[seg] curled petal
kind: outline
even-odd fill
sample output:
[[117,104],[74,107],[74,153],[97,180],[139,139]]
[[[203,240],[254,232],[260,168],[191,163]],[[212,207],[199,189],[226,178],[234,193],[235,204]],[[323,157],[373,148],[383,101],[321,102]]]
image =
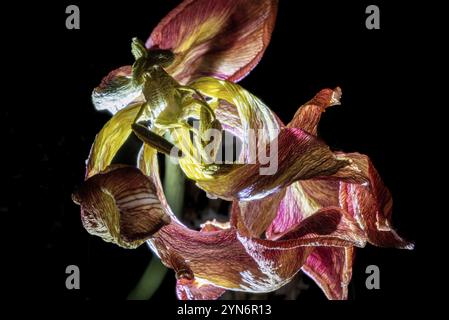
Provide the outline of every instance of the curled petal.
[[[276,216],[266,232],[266,238],[270,240],[293,239],[298,238],[317,237],[316,246],[301,269],[315,281],[329,299],[347,299],[347,287],[352,277],[352,259],[354,248],[350,246],[339,248],[323,246],[332,235],[334,240],[339,239],[352,240],[355,246],[363,247],[366,242],[366,234],[358,222],[350,213],[337,207],[339,203],[339,182],[312,180],[294,182],[282,192],[255,202],[250,202],[252,210],[247,210],[246,202],[234,202],[232,213],[233,221],[239,223],[238,219],[243,220],[247,224],[242,228],[242,222],[238,225],[248,233],[248,229],[254,233],[264,229],[268,220],[272,217],[274,212]],[[320,234],[316,235],[317,231],[307,234],[308,230],[318,230]],[[236,206],[242,208],[241,212],[235,209]],[[259,219],[261,227],[255,222]],[[261,211],[268,206],[268,210]],[[279,203],[276,207],[273,203]],[[236,216],[239,212],[241,216]]]
[[112,242],[125,248],[135,248],[152,236],[163,226],[169,223],[171,219],[165,212],[156,194],[156,187],[152,181],[135,168],[126,166],[116,165],[109,167],[104,171],[86,180],[78,191],[73,194],[73,200],[81,206],[81,219],[86,230],[90,233],[101,237],[105,242]]
[[282,190],[272,195],[259,200],[255,200],[248,202],[238,202],[241,215],[246,227],[252,235],[258,237],[265,232],[267,239],[276,238],[278,234],[286,232],[306,218],[314,214],[320,209],[324,207],[335,207],[339,206],[338,192],[339,188],[339,181],[315,180],[302,180],[294,183]]
[[[341,238],[352,237],[357,240],[359,246],[364,246],[367,239],[365,232],[354,217],[344,210],[330,206],[338,204],[339,183],[326,181],[311,180],[296,182],[287,188],[280,204],[278,213],[266,233],[268,239],[276,239],[286,234],[290,237],[300,235],[301,229],[295,231],[295,225],[313,225],[317,216],[320,212],[340,212],[343,221],[336,236]],[[317,246],[308,257],[302,269],[308,276],[312,278],[323,291],[328,299],[347,299],[347,287],[351,279],[354,248],[350,246],[343,248],[334,248]],[[323,225],[330,227],[331,223],[322,221]],[[328,219],[333,218],[329,215]]]
[[343,210],[336,207],[328,207],[319,210],[299,223],[293,226],[288,230],[283,233],[274,235],[268,240],[290,240],[301,239],[302,244],[309,239],[313,239],[311,244],[319,246],[332,246],[350,244],[360,247],[364,247],[366,243],[366,239],[365,234],[353,217]]
[[148,48],[171,49],[176,55],[174,63],[166,69],[172,75],[179,81],[184,84],[201,76],[211,76],[232,81],[238,81],[254,68],[260,60],[270,40],[277,12],[277,0],[186,0],[168,14],[153,31],[146,44]]
[[[192,279],[188,279],[184,277],[177,280],[176,287],[176,292],[178,299],[183,300],[214,300],[219,298],[226,290],[222,288],[213,285],[204,281],[200,281],[194,278]],[[200,232],[211,232],[225,230],[230,228],[229,223],[222,223],[218,222],[214,219],[213,221],[208,221],[201,225],[201,229]]]
[[305,219],[313,215],[322,208],[327,207],[338,206],[338,182],[314,180],[296,182],[291,185],[281,194],[279,194],[280,200],[278,207],[276,209],[275,216],[266,232],[267,238],[271,239],[275,238],[291,229],[291,228]]
[[[391,226],[392,199],[390,194],[368,157],[360,154],[349,154],[337,153],[336,156],[340,159],[345,159],[351,164],[341,168],[331,177],[336,181],[328,181],[313,179],[306,181],[301,181],[287,188],[284,198],[281,203],[275,219],[267,232],[267,237],[274,237],[276,233],[284,231],[314,212],[319,208],[337,205],[354,217],[367,234],[368,240],[373,244],[381,246],[390,246],[402,248],[410,248],[414,246],[400,238]],[[326,89],[321,91],[311,100],[300,108],[288,126],[301,128],[313,134],[317,133],[317,126],[322,112],[328,107],[339,103],[342,91],[338,88],[334,90]]]
[[322,114],[328,107],[340,104],[340,99],[342,94],[341,90],[338,86],[336,89],[323,89],[312,99],[305,104],[301,106],[295,114],[292,120],[287,127],[300,128],[309,133],[316,136],[317,134],[317,128]]
[[[277,255],[271,255],[267,252],[267,259],[255,259],[246,251],[245,247],[241,242],[235,228],[221,231],[209,232],[196,232],[176,223],[173,223],[161,229],[159,234],[151,241],[153,247],[166,265],[174,269],[180,279],[186,274],[190,274],[188,278],[206,282],[225,289],[244,290],[255,292],[275,290],[287,280],[282,278],[275,272]],[[296,255],[304,255],[304,250],[298,248],[294,250]],[[259,263],[271,265],[271,269],[259,267]],[[305,258],[297,267],[302,266]],[[283,250],[284,255],[288,250]],[[290,261],[294,264],[298,261]]]
[[[209,98],[209,104],[217,113],[221,122],[226,126],[231,127],[237,125],[239,130],[234,133],[240,132],[239,137],[244,145],[243,150],[243,157],[246,162],[251,159],[249,144],[252,138],[256,140],[256,146],[263,144],[265,145],[277,137],[282,124],[276,115],[258,98],[237,84],[227,81],[219,80],[209,77],[202,77],[189,85],[196,89],[203,95]],[[238,114],[239,120],[235,119]],[[254,138],[250,136],[255,134]]]
[[[282,128],[277,139],[277,144],[278,148],[274,157],[269,160],[275,162],[279,166],[270,174],[260,175],[262,169],[271,169],[265,164],[258,162],[254,164],[245,164],[236,168],[225,174],[215,176],[211,179],[197,181],[197,185],[209,193],[224,199],[243,200],[251,200],[263,198],[278,191],[296,181],[302,179],[309,179],[318,177],[331,176],[339,171],[338,170],[348,165],[347,161],[339,159],[333,154],[325,144],[300,129],[290,128]],[[269,154],[273,141],[267,149]]]
[[[224,128],[227,124],[226,112],[229,116],[229,124],[235,123],[235,109],[240,117],[241,129],[234,132],[241,132],[242,150],[240,157],[241,164],[232,167],[224,173],[211,176],[206,178],[197,172],[203,169],[194,163],[180,161],[181,166],[188,176],[197,181],[198,185],[210,194],[226,199],[251,200],[265,197],[300,179],[310,179],[316,177],[332,176],[342,168],[350,164],[348,160],[336,158],[326,145],[313,136],[298,128],[283,128],[277,117],[257,98],[236,84],[211,78],[202,78],[190,84],[203,95],[210,98],[209,103],[213,109],[220,111],[221,101],[227,101],[227,109],[231,105],[235,106],[234,111],[222,109],[221,119],[224,124]],[[266,162],[261,164],[261,157]]]
[[176,294],[179,300],[215,300],[219,298],[226,290],[222,288],[206,283],[202,283],[197,280],[179,279],[181,280],[177,280],[176,287]]
[[354,255],[354,247],[339,248],[321,247],[316,247],[312,253],[308,257],[305,264],[302,269],[308,276],[312,278],[323,291],[328,299],[337,300],[345,300],[348,296],[348,285],[352,276],[352,267]]
[[[195,279],[201,283],[206,283],[220,288],[253,292],[268,292],[276,289],[288,282],[302,266],[310,252],[317,243],[322,243],[323,246],[342,247],[353,245],[354,241],[346,239],[340,239],[334,236],[334,232],[340,227],[340,223],[334,220],[335,231],[326,230],[318,223],[305,227],[298,226],[298,231],[303,233],[297,238],[289,238],[273,241],[254,238],[242,234],[233,227],[224,230],[201,232],[190,230],[179,223],[172,220],[170,224],[164,227],[149,240],[150,246],[157,254],[165,265],[175,270],[178,278],[190,280]],[[327,217],[323,215],[323,219],[327,221]]]
[[[238,165],[230,166],[224,166],[218,165],[220,173],[227,172],[239,167],[241,163],[246,163],[251,162],[255,159],[258,148],[266,147],[271,141],[276,139],[280,129],[280,122],[274,113],[259,99],[241,87],[228,81],[223,81],[208,77],[204,77],[199,79],[190,85],[208,98],[208,104],[217,113],[217,118],[225,129],[236,135],[242,143],[242,151],[239,157]],[[181,167],[186,175],[193,180],[208,180],[213,178],[213,174],[209,173],[209,168],[204,166],[200,160],[195,157],[197,147],[191,142],[189,131],[186,127],[173,130],[172,134],[176,145],[185,153],[186,157],[180,160]],[[251,148],[254,144],[255,148]]]
[[138,167],[141,171],[143,173],[148,176],[156,187],[156,192],[157,196],[161,203],[165,211],[170,217],[173,221],[174,220],[178,221],[176,217],[169,206],[164,194],[162,184],[160,178],[158,162],[157,157],[157,152],[154,148],[147,146],[149,145],[144,144],[139,156],[138,163]]
[[131,71],[131,66],[124,66],[110,72],[107,76],[103,78],[99,86],[94,89],[92,93],[92,101],[96,110],[106,110],[113,114],[133,103],[143,102],[144,98],[143,97],[141,88],[132,84]]
[[406,241],[399,236],[393,228],[391,224],[392,206],[392,198],[390,193],[383,183],[377,171],[368,157],[357,153],[346,154],[345,157],[351,159],[360,172],[369,179],[369,183],[365,184],[357,184],[341,182],[339,195],[340,199],[341,207],[351,213],[359,222],[367,234],[369,242],[375,245],[385,247],[393,247],[407,249],[413,249],[414,245]]
[[136,104],[127,107],[116,114],[108,121],[97,135],[91,149],[87,163],[86,172],[86,179],[106,169],[106,167],[110,165],[115,155],[128,138],[132,131],[131,125],[135,119],[140,108],[141,104]]
[[216,105],[214,111],[217,118],[220,122],[224,130],[228,131],[237,137],[243,137],[243,129],[242,124],[237,108],[233,105],[223,100],[220,100],[218,105]]
[[[280,204],[285,194],[285,189],[274,194],[261,199],[250,201],[234,201],[233,206],[238,206],[238,213],[241,217],[242,223],[244,224],[245,228],[250,235],[254,237],[260,237],[266,230],[276,216],[278,212]],[[236,210],[232,210],[232,214],[236,214]]]

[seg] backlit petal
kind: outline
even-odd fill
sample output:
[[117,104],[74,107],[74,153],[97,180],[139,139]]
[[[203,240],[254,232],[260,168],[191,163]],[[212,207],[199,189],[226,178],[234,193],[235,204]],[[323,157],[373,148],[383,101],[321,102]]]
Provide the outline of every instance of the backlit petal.
[[[241,128],[242,153],[240,157],[242,164],[233,167],[225,173],[205,177],[201,175],[195,175],[194,163],[180,161],[181,166],[189,177],[197,181],[199,186],[212,195],[227,199],[252,200],[265,197],[300,179],[310,179],[316,177],[332,176],[340,169],[350,164],[347,160],[337,158],[326,145],[313,136],[298,128],[283,128],[277,117],[257,98],[236,84],[211,78],[202,78],[191,85],[207,97],[213,98],[209,103],[213,109],[220,110],[220,101],[226,101],[230,105],[234,105],[240,119]],[[226,115],[221,118],[226,128]],[[202,171],[200,167],[196,164],[195,171]],[[265,156],[265,163],[262,163],[261,155]],[[234,112],[230,118],[234,124]]]
[[131,125],[135,119],[140,108],[141,104],[134,104],[122,110],[116,114],[108,121],[97,135],[91,149],[86,168],[86,179],[106,169],[106,167],[110,165],[115,155],[128,138],[132,131]]
[[106,110],[113,114],[114,114],[127,106],[133,103],[143,102],[144,101],[141,88],[132,85],[131,78],[131,66],[124,66],[110,72],[107,76],[103,78],[99,86],[94,89],[92,93],[92,102],[96,110]]
[[341,182],[339,195],[341,207],[351,213],[359,222],[367,234],[369,242],[377,246],[386,247],[393,247],[405,249],[413,249],[414,245],[400,237],[394,229],[391,222],[392,208],[393,201],[390,193],[383,183],[377,171],[368,157],[357,153],[345,154],[345,157],[352,159],[356,167],[369,179],[369,183],[365,184],[354,184],[345,182]]
[[277,10],[277,0],[186,0],[168,14],[153,31],[146,44],[148,48],[171,49],[177,56],[173,64],[167,68],[167,71],[183,84],[202,76],[213,76],[220,79],[227,79],[231,81],[237,81],[241,79],[257,65],[270,41],[272,31],[274,26]]
[[[208,284],[225,289],[239,290],[250,292],[268,292],[276,289],[288,282],[298,271],[303,265],[309,254],[316,245],[335,247],[345,247],[359,244],[360,239],[356,237],[340,237],[348,226],[338,210],[317,213],[309,220],[297,225],[291,233],[287,233],[277,240],[266,240],[251,237],[232,226],[209,231],[192,231],[173,219],[170,224],[163,227],[149,240],[149,244],[165,265],[175,270],[178,279],[194,280],[202,284]],[[237,226],[240,223],[233,221]]]
[[323,291],[328,299],[335,300],[344,300],[348,298],[348,286],[352,276],[352,267],[354,256],[354,248],[352,247],[341,248],[317,247],[308,257],[305,264],[302,269],[308,276],[312,278]]
[[165,212],[157,196],[156,187],[150,179],[144,175],[138,169],[128,166],[114,165],[109,167],[104,171],[93,176],[85,181],[79,190],[73,194],[73,200],[81,206],[81,218],[84,226],[89,233],[99,236],[105,241],[114,243],[125,248],[135,248],[152,236],[163,226],[169,223],[171,219]]

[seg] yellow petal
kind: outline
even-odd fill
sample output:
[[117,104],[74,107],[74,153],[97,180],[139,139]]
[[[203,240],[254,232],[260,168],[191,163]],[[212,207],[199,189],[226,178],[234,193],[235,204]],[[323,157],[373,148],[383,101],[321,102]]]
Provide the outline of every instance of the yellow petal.
[[128,138],[132,131],[131,125],[133,122],[140,108],[141,104],[135,104],[125,108],[118,112],[108,121],[97,135],[91,149],[86,168],[86,179],[106,169],[106,167],[110,165],[114,157],[120,148]]

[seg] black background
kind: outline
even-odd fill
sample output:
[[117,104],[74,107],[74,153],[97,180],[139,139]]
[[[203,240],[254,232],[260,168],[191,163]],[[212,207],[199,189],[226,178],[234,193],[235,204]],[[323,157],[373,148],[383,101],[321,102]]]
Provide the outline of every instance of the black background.
[[[20,257],[31,259],[31,251],[39,254],[32,260],[39,270],[31,296],[35,298],[55,299],[124,299],[141,275],[151,258],[151,252],[144,246],[135,250],[124,250],[87,234],[81,224],[78,206],[72,203],[70,193],[83,181],[85,160],[95,135],[109,118],[108,114],[95,111],[90,101],[91,91],[110,70],[133,62],[129,47],[131,37],[147,38],[154,27],[179,1],[159,1],[116,2],[61,1],[17,9],[32,15],[32,26],[11,39],[11,47],[26,42],[26,69],[32,80],[20,85],[23,92],[31,94],[33,98],[5,112],[6,122],[24,118],[21,123],[8,127],[10,135],[19,141],[26,139],[27,155],[14,160],[10,188],[11,193],[2,209],[14,213],[25,212],[33,233],[19,251]],[[418,90],[415,77],[424,67],[415,52],[426,40],[426,34],[420,31],[425,21],[414,17],[417,11],[425,15],[423,8],[399,2],[396,6],[382,1],[364,2],[349,1],[313,2],[281,0],[276,25],[271,42],[261,62],[240,84],[261,98],[287,123],[298,107],[322,88],[340,86],[343,91],[342,105],[327,110],[320,124],[320,135],[334,150],[357,151],[370,156],[393,195],[394,203],[393,222],[400,235],[417,243],[414,252],[372,247],[358,248],[349,298],[359,301],[413,299],[423,294],[422,285],[426,280],[420,269],[423,236],[420,220],[422,212],[421,187],[417,181],[411,158],[422,138],[415,124],[419,119],[413,92]],[[69,291],[65,287],[65,267],[70,264],[79,265],[81,272],[81,289]],[[379,265],[381,272],[381,289],[369,291],[365,287],[365,267],[371,264]],[[378,4],[381,14],[381,30],[365,29],[365,9],[368,4]],[[70,4],[77,4],[81,12],[81,30],[65,29],[65,7]],[[170,271],[153,299],[174,299],[174,274]],[[324,294],[309,280],[310,288],[299,296],[303,300],[325,300]],[[11,148],[12,152],[23,153],[24,145],[16,142]],[[22,277],[26,277],[31,263],[26,261]],[[26,223],[15,217],[15,225]],[[30,18],[23,16],[16,26]]]

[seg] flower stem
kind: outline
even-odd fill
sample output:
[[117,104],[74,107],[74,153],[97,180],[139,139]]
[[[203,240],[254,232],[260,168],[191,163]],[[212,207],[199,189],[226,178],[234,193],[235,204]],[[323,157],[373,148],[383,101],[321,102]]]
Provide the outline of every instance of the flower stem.
[[[165,158],[165,173],[163,181],[164,192],[168,203],[175,215],[180,216],[182,212],[184,199],[185,179],[184,175],[178,164],[173,163],[167,155]],[[154,293],[160,286],[168,270],[154,254],[151,260],[135,287],[129,294],[127,298],[129,300],[147,300],[151,298]]]
[[153,256],[150,262],[139,280],[137,284],[134,288],[129,294],[127,298],[129,300],[147,300],[151,298],[154,293],[159,287],[163,280],[166,274],[167,269],[161,262],[157,257]]
[[173,212],[176,216],[180,217],[182,214],[183,205],[184,201],[185,181],[185,177],[179,165],[172,162],[168,156],[165,156],[165,172],[163,184],[164,191],[167,201]]

